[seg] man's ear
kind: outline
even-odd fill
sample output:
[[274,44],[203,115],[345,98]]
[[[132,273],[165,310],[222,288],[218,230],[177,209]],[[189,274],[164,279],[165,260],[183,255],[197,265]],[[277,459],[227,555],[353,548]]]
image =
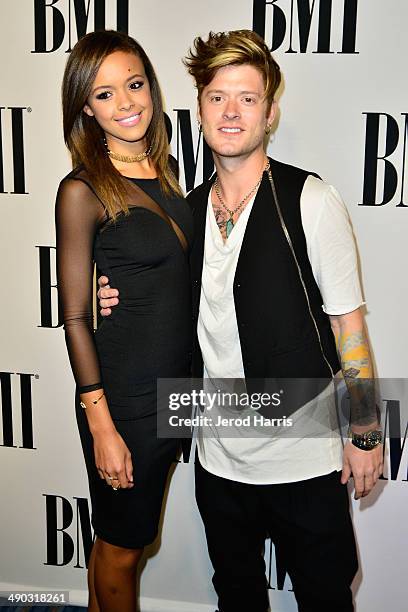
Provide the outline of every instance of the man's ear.
[[94,116],[94,114],[89,105],[87,104],[85,104],[83,108],[83,111],[89,116]]
[[267,126],[271,127],[273,122],[276,115],[277,109],[277,102],[275,101],[273,101],[269,112],[267,115]]
[[200,101],[198,97],[197,98],[197,105],[196,114],[196,118],[199,124],[201,125],[201,114]]

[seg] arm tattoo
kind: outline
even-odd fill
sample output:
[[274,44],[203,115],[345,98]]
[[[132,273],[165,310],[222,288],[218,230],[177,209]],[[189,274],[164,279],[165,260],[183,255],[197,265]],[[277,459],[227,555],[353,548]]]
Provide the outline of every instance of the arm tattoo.
[[367,378],[372,377],[372,370],[368,343],[362,330],[353,332],[339,334],[337,338],[337,347],[341,361],[342,368],[344,376],[350,378]]
[[374,423],[379,422],[378,402],[376,400],[376,391],[369,346],[363,329],[352,332],[344,332],[336,334],[336,343],[341,363],[343,373],[350,397],[350,406],[351,410],[350,421],[350,425],[366,426],[370,426]]
[[357,378],[360,372],[360,370],[354,367],[350,367],[343,372],[345,378]]

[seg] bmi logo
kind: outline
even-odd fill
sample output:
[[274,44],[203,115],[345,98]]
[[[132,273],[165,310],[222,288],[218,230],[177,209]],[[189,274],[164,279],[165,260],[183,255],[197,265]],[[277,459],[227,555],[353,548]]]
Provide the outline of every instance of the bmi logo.
[[203,137],[201,131],[198,131],[195,147],[194,143],[190,109],[174,109],[176,116],[176,142],[173,141],[173,129],[169,117],[165,115],[167,129],[169,141],[172,145],[172,149],[177,160],[180,169],[184,175],[185,183],[185,188],[187,192],[193,189],[197,183],[197,169],[199,156],[201,150],[202,170],[202,180],[208,179],[212,174],[214,167],[213,159],[211,151]]
[[399,400],[384,400],[385,404],[384,432],[386,436],[386,442],[384,448],[384,458],[387,460],[389,468],[387,476],[381,477],[386,480],[394,480],[408,481],[408,446],[407,442],[408,428],[408,421],[404,424],[405,417],[403,407]]
[[396,195],[398,199],[397,207],[408,207],[408,202],[404,203],[404,194],[406,178],[405,173],[407,158],[408,113],[401,113],[401,117],[394,117],[388,113],[368,112],[363,113],[366,117],[366,128],[363,197],[360,205],[371,206],[382,206],[392,201]]
[[347,54],[356,54],[356,43],[358,0],[253,0],[253,30],[262,36],[269,43],[272,52],[283,47],[286,53],[304,53],[308,52],[326,54],[334,53]]
[[116,22],[109,25],[114,29],[128,33],[129,15],[129,0],[34,0],[34,10],[35,40],[33,53],[50,53],[59,49],[65,44],[65,51],[70,52],[76,41],[90,31],[107,29],[107,9],[116,8]]
[[[0,446],[18,448],[35,449],[33,439],[33,421],[32,398],[32,378],[38,378],[38,375],[22,373],[0,372],[1,400],[1,410],[2,418],[0,426],[0,435],[2,439]],[[15,432],[18,428],[18,421],[20,422],[19,435],[15,436]],[[17,395],[20,397],[17,401]]]
[[57,281],[52,279],[56,277],[56,265],[55,256],[56,248],[49,246],[37,246],[39,257],[40,300],[40,323],[39,327],[56,328],[62,326],[62,315],[60,310],[57,292]]
[[[0,193],[23,194],[27,194],[26,188],[25,169],[24,136],[24,118],[27,112],[31,112],[31,107],[10,107],[0,106]],[[11,153],[13,172],[13,178],[10,185],[6,184],[5,173],[4,152],[6,144],[11,146]]]
[[92,547],[93,539],[88,502],[87,498],[74,497],[72,502],[64,497],[51,494],[44,494],[46,506],[46,560],[45,565],[62,566],[68,565],[75,558],[75,568],[87,567]]

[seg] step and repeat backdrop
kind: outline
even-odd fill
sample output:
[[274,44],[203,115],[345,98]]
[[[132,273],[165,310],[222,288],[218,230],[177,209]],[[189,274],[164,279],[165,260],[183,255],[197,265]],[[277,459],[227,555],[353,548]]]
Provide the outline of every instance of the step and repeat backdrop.
[[[74,417],[74,386],[65,348],[55,274],[54,200],[59,181],[70,169],[70,160],[63,143],[60,91],[63,70],[68,54],[79,37],[94,29],[111,28],[128,32],[142,44],[157,70],[163,90],[174,156],[178,159],[183,187],[189,191],[212,172],[211,155],[199,136],[195,115],[196,93],[181,61],[196,35],[205,35],[211,30],[252,29],[264,36],[282,69],[285,80],[279,93],[279,113],[267,151],[277,159],[315,171],[340,191],[348,207],[358,244],[370,337],[379,377],[397,379],[385,400],[398,411],[408,376],[406,306],[408,299],[407,277],[408,181],[407,177],[408,89],[406,74],[408,5],[406,1],[360,0],[148,0],[2,0],[0,4],[0,293],[1,297],[0,340],[0,590],[13,588],[62,589],[70,591],[72,602],[86,603],[86,560],[92,544],[89,498],[85,470]],[[386,468],[384,478],[368,498],[351,503],[362,567],[354,583],[358,612],[405,612],[408,592],[404,569],[408,566],[408,465],[407,422],[402,418],[393,424],[397,436],[385,447]],[[150,549],[141,578],[141,608],[146,611],[209,612],[216,608],[203,529],[195,505],[191,459],[177,465],[170,485],[159,543]],[[273,547],[267,542],[266,555],[272,610],[280,612],[294,612],[296,606],[289,579],[276,564]]]

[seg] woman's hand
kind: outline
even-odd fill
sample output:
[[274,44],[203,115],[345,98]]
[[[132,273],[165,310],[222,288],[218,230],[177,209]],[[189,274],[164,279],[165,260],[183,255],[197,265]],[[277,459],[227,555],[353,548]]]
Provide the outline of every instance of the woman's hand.
[[106,483],[114,488],[131,488],[134,486],[133,479],[133,468],[131,454],[124,441],[115,428],[106,432],[93,434],[94,442],[94,447],[95,463],[101,479],[105,479]]
[[94,448],[95,462],[100,478],[105,480],[108,484],[114,488],[131,488],[133,485],[133,469],[132,465],[131,454],[124,441],[116,429],[109,410],[106,397],[102,388],[97,390],[80,394],[81,405],[85,410],[89,428],[93,438]]

